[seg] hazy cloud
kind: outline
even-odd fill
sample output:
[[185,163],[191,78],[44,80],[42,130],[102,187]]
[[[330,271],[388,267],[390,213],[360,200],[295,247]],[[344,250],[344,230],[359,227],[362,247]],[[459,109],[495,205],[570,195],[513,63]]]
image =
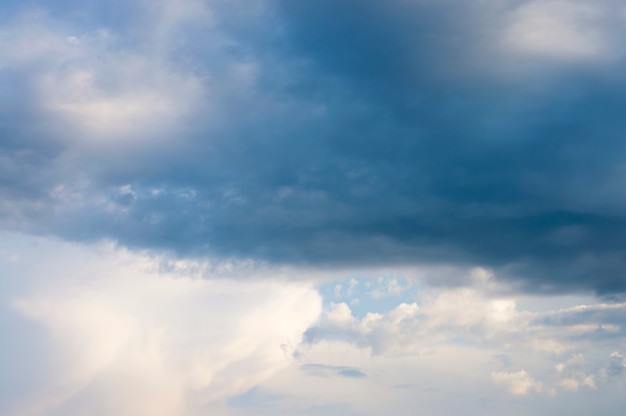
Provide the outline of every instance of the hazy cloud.
[[[222,412],[228,398],[245,391],[290,363],[293,351],[307,327],[316,320],[321,311],[321,299],[309,283],[288,283],[266,276],[262,279],[239,267],[221,274],[249,273],[246,279],[223,279],[218,271],[215,279],[205,279],[207,268],[185,262],[174,264],[167,270],[158,257],[133,253],[109,246],[80,247],[51,241],[4,234],[15,239],[19,257],[10,268],[2,264],[4,270],[10,273],[2,278],[4,310],[0,316],[0,323],[6,336],[15,339],[3,352],[2,360],[19,360],[14,374],[7,366],[3,379],[19,378],[26,390],[0,395],[0,406],[4,415],[70,415],[78,413],[131,415],[138,412],[159,415],[193,415],[212,410]],[[36,340],[43,349],[38,357],[29,358],[44,365],[28,378],[21,371],[25,365],[20,349],[32,350],[31,339],[20,336],[21,328],[29,325],[9,326],[16,314],[37,325]],[[350,375],[348,368],[340,374]]]
[[362,378],[366,377],[366,374],[358,368],[337,366],[331,366],[320,364],[306,364],[301,366],[301,370],[308,374],[315,376],[322,377],[329,377],[336,376],[352,378]]

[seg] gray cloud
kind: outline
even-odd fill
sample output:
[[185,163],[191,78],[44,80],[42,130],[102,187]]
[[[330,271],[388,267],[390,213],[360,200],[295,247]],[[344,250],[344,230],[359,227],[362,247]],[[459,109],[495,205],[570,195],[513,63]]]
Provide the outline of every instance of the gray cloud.
[[[55,234],[73,240],[112,238],[130,247],[172,250],[180,254],[250,257],[281,263],[333,266],[433,263],[486,266],[530,291],[593,290],[607,296],[626,291],[626,221],[623,214],[624,97],[623,52],[618,43],[624,31],[616,16],[619,2],[460,2],[343,2],[265,1],[252,8],[218,1],[209,7],[189,0],[175,10],[161,2],[149,13],[134,1],[100,18],[98,1],[80,7],[81,13],[67,14],[77,4],[67,1],[36,17],[8,4],[9,17],[2,19],[2,69],[0,73],[1,220],[4,228]],[[522,36],[531,27],[537,39]]]

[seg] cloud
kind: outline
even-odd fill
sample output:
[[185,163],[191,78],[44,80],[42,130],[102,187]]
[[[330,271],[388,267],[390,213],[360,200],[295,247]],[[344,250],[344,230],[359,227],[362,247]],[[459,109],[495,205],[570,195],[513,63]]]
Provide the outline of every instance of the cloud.
[[505,42],[511,47],[521,53],[556,59],[592,59],[600,57],[606,53],[609,42],[603,32],[607,28],[602,24],[607,21],[610,6],[605,2],[573,1],[549,1],[542,0],[522,3],[512,14],[512,20],[505,36]]
[[[354,317],[347,303],[331,303],[322,321],[308,330],[304,339],[309,343],[316,343],[328,339],[344,340],[363,348],[371,348],[372,354],[410,354],[422,352],[433,346],[459,339],[469,342],[483,344],[531,341],[535,342],[550,337],[549,333],[554,329],[537,334],[532,321],[534,315],[519,311],[513,298],[500,298],[490,296],[481,287],[438,291],[431,291],[417,302],[398,304],[386,313],[367,312],[361,319]],[[526,332],[533,332],[533,336],[526,339]]]
[[301,366],[301,370],[308,374],[315,376],[322,377],[327,377],[336,376],[352,378],[363,378],[367,375],[360,369],[351,367],[331,366],[319,364],[306,364]]
[[617,0],[319,1],[137,0],[32,2],[6,1],[0,7],[0,330],[6,336],[0,360],[0,414],[50,415],[353,414],[414,414],[416,408],[431,414],[536,414],[619,413],[623,409],[626,245],[624,182],[624,6]]
[[560,363],[555,366],[560,379],[560,385],[567,390],[578,390],[579,387],[584,386],[595,389],[596,387],[595,381],[593,375],[589,375],[584,372],[584,358],[581,354],[577,354],[564,363]]
[[[55,6],[39,4],[37,11],[11,6],[1,24],[2,144],[3,200],[0,206],[2,227],[86,242],[108,237],[128,247],[170,250],[180,255],[250,258],[281,264],[345,267],[381,267],[423,264],[489,268],[499,278],[519,282],[519,290],[542,292],[590,291],[616,297],[626,289],[623,208],[623,99],[622,6],[615,1],[431,2],[315,2],[267,0],[252,7],[235,2],[126,2],[118,14],[102,12],[100,3],[78,6],[72,0]],[[120,199],[119,188],[133,188],[134,198]]]
[[602,370],[601,371],[601,376],[605,378],[608,377],[612,377],[621,376],[624,372],[625,367],[626,369],[626,361],[623,355],[618,352],[613,352],[610,354],[608,367]]
[[608,304],[600,303],[539,311],[533,311],[521,306],[513,295],[505,296],[487,291],[488,285],[483,287],[448,289],[437,291],[432,289],[417,297],[417,302],[399,304],[385,313],[368,312],[361,318],[355,317],[347,303],[331,303],[324,315],[324,319],[306,331],[305,337],[306,343],[313,344],[328,340],[340,340],[371,350],[373,354],[409,354],[422,353],[435,346],[457,341],[485,347],[494,346],[508,348],[515,345],[540,353],[557,355],[574,351],[579,348],[605,349],[624,339],[623,312],[626,304]]
[[[156,257],[132,253],[110,246],[83,247],[13,235],[14,240],[26,242],[12,273],[4,279],[25,279],[16,287],[3,283],[7,300],[20,316],[36,324],[38,341],[45,349],[38,360],[45,363],[36,376],[38,381],[12,398],[2,395],[0,403],[6,414],[23,415],[120,414],[190,415],[202,414],[210,409],[221,412],[228,398],[244,392],[290,363],[292,347],[298,344],[302,333],[320,315],[321,299],[309,283],[291,283],[248,275],[246,279],[202,278],[208,269],[185,261],[164,269],[162,260]],[[5,328],[9,337],[18,337],[19,328]],[[9,349],[4,353],[16,357],[20,354]],[[8,378],[20,376],[15,373],[3,375]],[[16,370],[24,367],[23,360]]]
[[[477,269],[468,271],[472,287],[450,288],[416,283],[407,286],[394,308],[383,311],[370,304],[370,312],[358,318],[346,303],[332,303],[323,312],[322,299],[312,282],[322,283],[331,276],[237,260],[184,260],[149,252],[134,252],[106,242],[88,246],[6,232],[0,245],[1,293],[0,329],[8,336],[1,359],[6,380],[17,380],[0,395],[0,412],[12,415],[132,414],[143,413],[176,415],[225,414],[308,414],[316,407],[339,409],[345,414],[379,414],[386,408],[407,415],[417,404],[439,414],[457,414],[462,407],[470,415],[516,407],[519,414],[540,411],[549,401],[552,410],[565,411],[569,405],[585,409],[602,401],[602,409],[612,409],[624,384],[621,318],[623,305],[592,303],[593,298],[522,297],[493,290],[493,280]],[[362,291],[379,278],[360,276],[358,286]],[[332,289],[340,282],[330,282],[326,302],[334,300]],[[369,299],[386,305],[389,298]]]
[[509,373],[506,372],[492,373],[492,379],[497,384],[502,384],[506,385],[510,392],[515,395],[526,395],[532,392],[542,392],[544,388],[542,383],[539,382],[534,379],[525,371],[521,370],[522,371]]
[[[483,357],[479,373],[489,375],[492,382],[504,386],[513,396],[527,396],[535,394],[553,396],[583,389],[611,391],[623,372],[623,357],[612,349],[622,343],[625,337],[622,320],[624,304],[580,304],[591,299],[573,299],[575,306],[556,308],[559,298],[536,299],[530,304],[514,295],[502,296],[502,292],[490,290],[493,282],[488,276],[477,281],[474,287],[419,290],[413,303],[401,303],[385,313],[368,312],[361,318],[355,317],[347,303],[331,303],[322,319],[306,331],[303,344],[298,354],[303,358],[311,354],[319,360],[314,351],[325,351],[331,345],[343,345],[382,360],[388,357],[405,362],[416,356],[424,359],[435,352],[457,345],[461,346],[458,353],[462,358],[474,348],[493,353],[490,361]],[[483,275],[475,270],[470,272],[474,276]]]

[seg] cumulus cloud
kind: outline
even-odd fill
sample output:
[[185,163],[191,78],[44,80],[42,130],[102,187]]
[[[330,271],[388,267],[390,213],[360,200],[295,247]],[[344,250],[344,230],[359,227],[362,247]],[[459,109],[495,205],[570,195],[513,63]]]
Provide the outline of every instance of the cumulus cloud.
[[[466,356],[474,347],[492,353],[492,361],[482,358],[482,366],[475,371],[489,378],[494,384],[503,386],[514,396],[554,396],[582,390],[610,390],[621,383],[617,378],[623,374],[624,360],[621,354],[611,350],[623,344],[625,338],[623,320],[625,304],[581,303],[594,300],[581,298],[568,301],[580,306],[555,307],[559,298],[535,299],[531,304],[515,295],[502,296],[498,291],[490,291],[491,279],[478,279],[473,287],[450,289],[419,288],[414,303],[402,303],[384,313],[369,312],[360,318],[354,316],[349,305],[345,303],[331,303],[320,321],[307,330],[304,343],[299,352],[302,357],[312,354],[313,359],[320,359],[314,351],[325,351],[329,344],[344,345],[370,356],[373,360],[388,357],[404,362],[411,361],[413,356],[422,359],[452,345],[463,345],[458,352],[460,357]],[[469,271],[474,277],[484,275],[479,270]],[[348,361],[354,365],[363,362]],[[439,362],[443,369],[446,364]]]
[[554,354],[570,352],[583,345],[600,345],[609,346],[625,337],[623,320],[625,304],[603,304],[583,305],[554,310],[532,311],[519,306],[513,294],[506,297],[486,291],[484,287],[476,287],[437,291],[431,290],[417,297],[418,302],[402,303],[385,313],[367,313],[360,319],[354,316],[349,305],[345,303],[331,303],[322,321],[307,332],[307,342],[314,343],[326,339],[341,339],[372,350],[376,354],[394,351],[423,351],[433,345],[459,339],[479,345],[497,345],[507,347],[514,345],[523,345],[533,351]]
[[[465,288],[453,290],[445,290],[439,293],[429,291],[419,302],[401,303],[386,313],[367,312],[361,319],[354,317],[349,305],[345,303],[331,303],[321,323],[307,331],[307,342],[314,343],[326,339],[343,339],[365,348],[371,348],[374,354],[391,353],[413,353],[425,350],[439,343],[461,338],[467,341],[481,343],[497,342],[505,343],[517,338],[531,326],[531,314],[518,311],[514,298],[493,298],[480,289]],[[535,343],[542,337],[535,333],[532,338]],[[547,330],[544,335],[549,338]]]

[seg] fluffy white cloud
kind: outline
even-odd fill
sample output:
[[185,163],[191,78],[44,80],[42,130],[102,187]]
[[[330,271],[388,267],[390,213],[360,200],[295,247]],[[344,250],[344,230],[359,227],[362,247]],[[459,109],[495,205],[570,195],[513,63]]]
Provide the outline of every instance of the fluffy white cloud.
[[421,295],[419,302],[402,303],[385,314],[369,312],[360,320],[354,317],[350,308],[346,303],[332,304],[324,322],[308,331],[308,337],[311,342],[328,337],[345,339],[365,347],[371,347],[375,355],[390,352],[404,353],[421,351],[438,343],[461,337],[473,342],[486,343],[493,339],[501,341],[504,336],[513,340],[526,324],[529,317],[516,310],[515,300],[511,298],[492,298],[480,290],[469,288],[458,288],[439,292],[430,290]]
[[[438,289],[416,285],[417,294],[387,312],[368,312],[361,317],[355,316],[347,303],[331,303],[322,320],[307,331],[305,344],[300,351],[300,356],[320,364],[347,365],[360,369],[365,374],[376,374],[375,363],[393,359],[418,371],[423,371],[429,356],[437,363],[430,371],[444,371],[467,382],[474,377],[485,390],[480,393],[493,398],[499,390],[489,390],[488,384],[492,383],[495,389],[502,387],[514,397],[526,397],[530,406],[537,403],[532,397],[550,397],[597,390],[610,391],[617,385],[622,385],[623,357],[613,350],[622,346],[626,336],[623,330],[625,303],[598,303],[598,299],[581,297],[546,297],[518,296],[497,285],[490,273],[477,269],[469,272],[468,287]],[[459,361],[472,361],[475,368],[466,371],[463,364],[451,369],[443,357],[434,358],[448,349],[455,346]],[[352,351],[343,356],[370,357],[366,359],[339,361],[334,359],[342,348]],[[407,385],[401,378],[394,378],[388,385]],[[426,383],[424,376],[408,384]],[[445,387],[446,392],[453,390],[451,385]],[[477,356],[472,355],[476,349],[481,350]],[[329,350],[333,351],[330,355],[322,353]]]

